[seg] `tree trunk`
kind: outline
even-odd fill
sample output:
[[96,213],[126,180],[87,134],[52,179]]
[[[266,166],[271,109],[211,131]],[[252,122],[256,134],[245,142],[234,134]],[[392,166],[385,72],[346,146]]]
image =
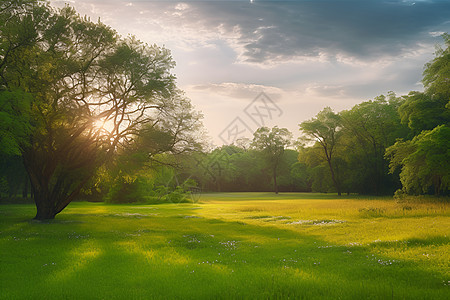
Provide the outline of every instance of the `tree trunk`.
[[31,191],[32,197],[35,203],[37,211],[34,219],[39,220],[44,220],[53,219],[56,215],[54,205],[50,199],[51,192],[50,194],[48,185],[49,179],[44,177],[42,172],[35,172],[39,169],[35,165],[31,164],[32,160],[27,160],[27,156],[23,154],[24,161],[24,165],[28,174],[29,179],[31,187]]
[[221,192],[221,185],[219,180],[216,180],[215,183],[216,187],[216,191],[219,192]]
[[29,183],[28,174],[25,173],[24,184],[22,192],[22,197],[25,199],[29,198],[28,197],[28,189]]
[[46,205],[40,205],[36,204],[37,212],[35,217],[33,218],[36,220],[50,220],[54,219],[56,215],[51,207]]
[[336,179],[333,166],[332,165],[332,157],[331,150],[329,154],[329,152],[326,146],[322,145],[325,155],[327,162],[329,166],[333,183],[337,191],[339,197],[340,195],[341,197],[341,191],[340,184]]
[[54,219],[56,215],[55,209],[53,203],[49,200],[48,196],[49,197],[48,193],[46,193],[38,192],[34,191],[34,198],[37,210],[36,215],[33,219],[40,220],[47,220]]
[[327,160],[330,170],[333,183],[337,191],[339,197],[341,194],[340,183],[336,180],[335,176],[334,169],[332,166],[331,159],[326,158],[328,159]]
[[438,175],[436,176],[434,182],[435,180],[434,188],[435,186],[435,191],[434,191],[436,196],[440,196],[440,192],[441,188],[442,180],[441,176]]

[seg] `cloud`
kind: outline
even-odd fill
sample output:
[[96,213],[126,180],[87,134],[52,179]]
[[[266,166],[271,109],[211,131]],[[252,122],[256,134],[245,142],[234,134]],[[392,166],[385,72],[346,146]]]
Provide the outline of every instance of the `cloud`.
[[253,63],[282,62],[304,57],[326,57],[331,60],[339,55],[355,57],[361,60],[375,60],[385,56],[396,56],[416,47],[418,42],[434,43],[436,40],[428,33],[449,29],[450,25],[445,23],[450,20],[450,2],[418,2],[412,6],[410,2],[398,1],[372,1],[307,1],[273,2],[238,3],[234,5],[212,4],[196,6],[208,27],[214,28],[220,25],[224,33],[228,34],[229,43],[234,47],[243,61]]
[[211,83],[205,84],[195,85],[187,88],[190,90],[207,92],[237,99],[242,99],[246,102],[253,100],[257,95],[263,92],[269,95],[274,100],[280,99],[283,93],[285,92],[281,89],[276,87],[255,84],[251,84],[228,82],[215,84]]
[[314,85],[310,86],[305,89],[305,93],[308,95],[323,97],[337,97],[339,98],[347,96],[348,97],[347,87],[340,85]]
[[[243,110],[263,90],[283,111],[282,117],[276,119],[277,125],[298,132],[298,123],[311,117],[328,105],[337,111],[350,108],[356,104],[392,90],[399,94],[405,94],[412,90],[423,90],[420,81],[424,63],[432,59],[436,43],[442,43],[441,33],[450,31],[450,1],[374,0],[252,1],[197,1],[77,0],[73,4],[81,14],[87,14],[95,21],[98,17],[124,36],[130,33],[135,35],[142,41],[166,47],[171,50],[177,66],[174,70],[178,78],[178,84],[197,107],[204,112],[206,126],[214,138],[237,116],[247,123]],[[52,4],[62,6],[62,1],[51,0]]]
[[79,0],[76,5],[90,5],[91,11],[98,14],[102,11],[110,13],[102,16],[109,22],[122,22],[114,19],[113,15],[129,22],[134,34],[152,36],[158,43],[167,44],[185,50],[194,50],[204,47],[211,47],[223,41],[235,52],[237,62],[268,66],[307,60],[349,62],[341,58],[348,58],[359,61],[371,61],[402,55],[422,44],[433,44],[439,41],[438,34],[450,30],[450,3],[446,1],[397,1],[361,0],[338,1],[334,0],[304,1],[220,1],[188,1],[182,2],[162,1],[95,1]]

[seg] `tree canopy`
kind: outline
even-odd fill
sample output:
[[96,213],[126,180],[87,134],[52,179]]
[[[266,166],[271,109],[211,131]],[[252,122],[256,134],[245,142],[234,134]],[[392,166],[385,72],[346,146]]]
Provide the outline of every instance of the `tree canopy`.
[[425,90],[428,95],[433,98],[445,99],[450,100],[450,67],[449,63],[450,59],[450,36],[447,32],[442,35],[445,45],[443,49],[440,45],[436,46],[435,58],[431,61],[425,65],[425,69],[423,75],[423,79],[422,81],[425,87]]
[[[79,15],[69,6],[57,10],[40,1],[16,1],[2,3],[1,9],[0,74],[1,99],[7,99],[10,109],[3,111],[6,116],[2,116],[4,130],[11,126],[8,122],[12,113],[20,115],[14,118],[25,130],[11,138],[2,138],[2,143],[7,143],[11,153],[20,151],[31,182],[34,197],[37,207],[36,219],[50,219],[64,209],[78,194],[102,163],[109,160],[121,149],[131,146],[140,134],[150,130],[166,134],[167,142],[153,145],[160,148],[156,152],[187,149],[192,141],[186,132],[193,132],[199,118],[192,111],[192,106],[175,87],[175,78],[169,71],[175,64],[168,50],[154,45],[147,45],[132,37],[122,38],[112,29],[100,22],[93,22]],[[30,107],[25,104],[18,106],[19,98],[26,94],[30,101]]]
[[401,168],[400,178],[404,192],[415,194],[427,193],[432,186],[434,188],[433,193],[437,195],[448,190],[450,183],[450,170],[449,166],[450,158],[450,128],[445,125],[441,125],[431,130],[423,131],[410,141],[399,141],[387,148],[386,155],[390,160],[390,171],[394,172],[397,168]]
[[299,125],[302,132],[313,141],[317,143],[322,147],[323,153],[329,168],[333,184],[340,196],[341,192],[341,184],[338,172],[336,170],[335,160],[334,157],[340,136],[341,120],[339,115],[333,112],[330,107],[325,107],[322,111],[318,113],[316,117],[303,122]]
[[286,148],[291,144],[292,134],[285,128],[279,128],[276,126],[271,129],[267,127],[260,127],[255,131],[253,140],[251,145],[254,149],[259,150],[271,170],[273,181],[274,191],[277,195],[278,191],[277,176],[277,171],[281,162],[281,158]]

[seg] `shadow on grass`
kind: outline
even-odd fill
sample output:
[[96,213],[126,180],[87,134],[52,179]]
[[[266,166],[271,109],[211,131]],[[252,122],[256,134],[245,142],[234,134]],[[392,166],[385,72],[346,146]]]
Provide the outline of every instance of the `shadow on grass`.
[[[373,256],[372,245],[354,246],[330,245],[318,237],[269,226],[262,227],[241,222],[212,218],[180,217],[180,206],[172,209],[165,207],[159,215],[145,215],[141,212],[120,217],[115,214],[129,213],[130,208],[119,208],[115,211],[102,214],[97,212],[90,213],[70,212],[47,224],[17,221],[25,217],[15,210],[1,221],[1,259],[2,269],[0,280],[5,297],[16,298],[40,297],[45,298],[105,298],[126,299],[153,298],[166,299],[170,298],[197,299],[216,298],[220,299],[289,298],[353,299],[360,298],[418,298],[446,299],[447,287],[442,284],[442,274],[422,270],[414,261],[400,261],[384,256]],[[448,239],[433,238],[429,240],[409,240],[408,245],[428,245],[448,243]],[[185,209],[185,216],[197,216],[197,211]],[[387,243],[382,247],[395,247]]]
[[435,236],[425,239],[417,238],[407,239],[400,241],[396,241],[376,242],[371,244],[372,246],[389,248],[392,247],[404,246],[405,247],[415,247],[438,246],[449,246],[450,248],[450,238],[447,236]]
[[[202,203],[206,203],[211,200],[218,201],[222,200],[231,201],[235,200],[238,201],[249,201],[256,200],[263,201],[286,200],[314,200],[347,199],[366,199],[371,198],[354,194],[348,195],[339,196],[334,193],[281,193],[277,194],[268,192],[237,192],[233,193],[205,193],[201,195],[199,202]],[[386,199],[392,199],[392,197],[386,197]],[[380,200],[380,197],[375,198]]]

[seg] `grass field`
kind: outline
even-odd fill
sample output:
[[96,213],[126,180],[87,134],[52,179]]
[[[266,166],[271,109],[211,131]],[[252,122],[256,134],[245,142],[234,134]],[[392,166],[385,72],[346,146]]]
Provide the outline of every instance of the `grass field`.
[[130,205],[109,205],[101,203],[73,203],[54,220],[43,223],[30,221],[35,212],[34,205],[0,205],[0,299],[358,299],[448,299],[450,282],[450,239],[450,202],[441,200],[416,199],[412,200],[373,199],[317,194],[230,193],[226,194],[204,194],[196,204]]

